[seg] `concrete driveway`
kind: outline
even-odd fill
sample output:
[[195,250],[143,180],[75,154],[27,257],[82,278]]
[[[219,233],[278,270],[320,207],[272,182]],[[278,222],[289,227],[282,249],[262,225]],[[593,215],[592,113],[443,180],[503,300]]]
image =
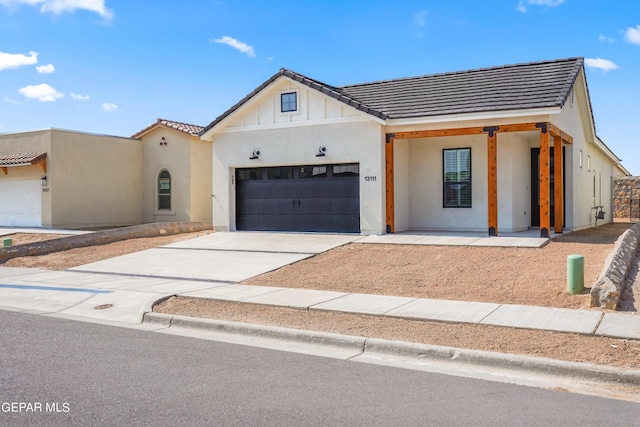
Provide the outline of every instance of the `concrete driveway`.
[[217,282],[238,282],[276,269],[359,239],[360,235],[300,233],[218,232],[213,234],[184,241],[169,245],[75,267],[71,271],[128,275],[174,279],[201,280]]

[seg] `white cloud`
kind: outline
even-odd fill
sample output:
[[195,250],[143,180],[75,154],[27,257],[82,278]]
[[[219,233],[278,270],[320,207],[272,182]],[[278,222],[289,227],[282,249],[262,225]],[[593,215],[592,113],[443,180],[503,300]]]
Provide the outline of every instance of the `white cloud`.
[[41,102],[52,102],[56,100],[64,97],[64,94],[60,93],[55,89],[47,84],[41,84],[39,85],[29,85],[19,89],[19,92],[27,98],[32,99],[36,99]]
[[32,65],[37,63],[38,59],[38,53],[30,51],[28,55],[20,54],[13,54],[2,52],[0,52],[0,71],[5,69],[16,68],[27,65]]
[[640,45],[640,25],[639,25],[635,28],[631,27],[626,29],[625,36],[625,40],[631,43]]
[[48,65],[37,66],[36,69],[38,73],[43,74],[49,74],[54,72],[55,71],[55,67],[51,64],[46,64]]
[[70,95],[72,99],[82,101],[86,101],[90,99],[90,96],[88,95],[82,95],[71,92]]
[[615,63],[611,61],[606,59],[596,58],[585,58],[585,65],[590,68],[594,69],[598,69],[602,70],[606,72],[607,71],[614,70],[619,68]]
[[600,34],[598,37],[601,42],[614,42],[615,40],[616,39],[603,35],[605,34]]
[[103,103],[102,106],[104,111],[109,112],[113,112],[117,110],[118,109],[118,105],[110,103]]
[[254,49],[250,45],[228,36],[224,36],[217,39],[210,40],[213,42],[220,44],[225,44],[241,52],[246,54],[250,57],[255,57],[256,55]]
[[527,5],[539,6],[556,7],[563,3],[566,0],[520,0],[518,3],[517,8],[520,12],[524,13],[528,12]]
[[96,13],[106,19],[110,19],[114,13],[105,6],[105,0],[0,0],[0,4],[9,7],[15,7],[22,4],[32,6],[36,6],[40,5],[40,13],[52,13],[58,15],[65,12],[73,12],[76,10],[84,10]]

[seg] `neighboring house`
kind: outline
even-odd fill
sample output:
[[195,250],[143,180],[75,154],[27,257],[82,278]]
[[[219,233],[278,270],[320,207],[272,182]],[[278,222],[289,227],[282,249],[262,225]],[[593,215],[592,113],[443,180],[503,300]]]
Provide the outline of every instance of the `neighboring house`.
[[139,141],[113,136],[98,135],[55,129],[0,135],[0,226],[22,226],[56,228],[76,228],[135,224],[140,223],[142,216],[142,206],[140,202],[142,195],[142,149]]
[[0,226],[44,227],[49,228],[82,228],[116,226],[165,221],[211,221],[212,202],[211,143],[202,140],[197,136],[203,127],[160,119],[131,138],[118,137],[55,129],[0,135]]
[[542,235],[594,226],[595,206],[604,206],[604,222],[612,220],[612,179],[629,174],[609,148],[596,135],[582,57],[333,87],[290,70],[282,69],[201,131],[202,139],[213,142],[213,222],[216,230],[266,230],[350,232],[366,234],[419,230],[483,230],[490,235],[539,228]]
[[212,167],[211,143],[200,139],[198,135],[204,127],[162,119],[159,120],[131,137],[142,141],[144,194],[143,203],[143,222],[187,221],[196,222],[212,221]]

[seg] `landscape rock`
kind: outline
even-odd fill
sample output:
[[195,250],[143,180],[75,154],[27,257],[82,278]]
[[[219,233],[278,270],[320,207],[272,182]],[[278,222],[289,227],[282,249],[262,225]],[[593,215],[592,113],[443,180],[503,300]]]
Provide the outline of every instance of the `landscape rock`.
[[612,252],[605,261],[604,267],[597,281],[592,287],[590,292],[591,300],[590,307],[601,307],[607,309],[616,310],[619,302],[620,298],[631,263],[634,258],[640,242],[640,223],[637,223],[631,228],[623,233],[617,240]]

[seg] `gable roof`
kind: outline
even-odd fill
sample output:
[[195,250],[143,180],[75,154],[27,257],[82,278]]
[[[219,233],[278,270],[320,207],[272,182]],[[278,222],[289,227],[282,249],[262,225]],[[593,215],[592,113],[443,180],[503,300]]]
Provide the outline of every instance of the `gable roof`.
[[569,96],[574,83],[583,65],[582,57],[558,60],[511,65],[431,75],[343,86],[342,90],[372,108],[384,112],[392,119],[482,112],[551,107],[562,107]]
[[156,122],[138,132],[131,137],[135,139],[139,138],[153,129],[158,126],[163,126],[171,128],[188,134],[194,136],[198,136],[205,127],[201,126],[190,124],[174,121],[158,118]]
[[229,116],[264,89],[282,76],[289,78],[359,110],[383,120],[493,111],[498,111],[553,107],[562,107],[570,94],[575,80],[584,66],[583,57],[518,64],[373,82],[335,87],[287,69],[282,69],[209,124],[199,133],[202,135]]

